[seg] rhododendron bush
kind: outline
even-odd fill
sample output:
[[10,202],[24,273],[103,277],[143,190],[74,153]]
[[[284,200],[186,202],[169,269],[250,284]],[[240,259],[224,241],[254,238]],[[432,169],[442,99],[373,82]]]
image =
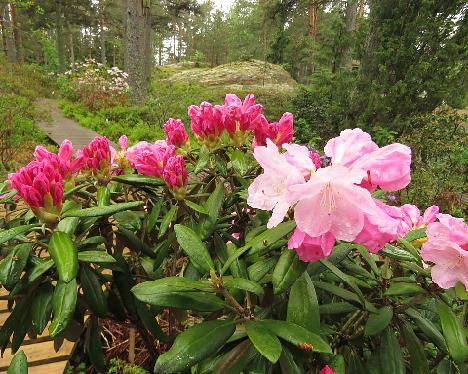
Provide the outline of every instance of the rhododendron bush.
[[314,373],[465,373],[468,354],[465,326],[468,279],[468,228],[463,220],[440,212],[436,205],[423,210],[411,205],[392,206],[390,195],[410,184],[411,149],[403,144],[378,145],[361,129],[350,129],[329,140],[323,151],[294,143],[293,114],[285,113],[281,118],[267,119],[251,94],[243,100],[230,93],[222,106],[205,102],[187,109],[192,122],[187,127],[178,119],[169,119],[163,126],[167,138],[130,144],[122,135],[116,150],[105,137],[98,137],[80,151],[65,140],[56,155],[38,146],[30,163],[7,178],[2,190],[5,210],[0,237],[4,257],[0,264],[0,282],[10,293],[11,314],[0,331],[0,347],[18,349],[26,335],[48,333],[58,342],[79,325],[90,361],[98,371],[105,371],[99,321],[106,318],[134,325],[144,342],[158,373],[247,373],[251,372]]

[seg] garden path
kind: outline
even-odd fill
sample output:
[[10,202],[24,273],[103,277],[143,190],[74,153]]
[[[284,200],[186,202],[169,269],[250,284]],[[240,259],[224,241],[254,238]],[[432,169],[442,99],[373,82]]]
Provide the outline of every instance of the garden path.
[[[92,130],[83,127],[75,121],[69,118],[67,118],[61,113],[57,100],[48,98],[40,98],[36,100],[36,108],[47,113],[43,120],[38,122],[37,126],[46,133],[49,138],[55,143],[59,145],[61,144],[63,140],[68,139],[72,142],[75,150],[82,148],[88,144],[93,138],[99,134]],[[112,146],[116,147],[115,144],[111,143]]]

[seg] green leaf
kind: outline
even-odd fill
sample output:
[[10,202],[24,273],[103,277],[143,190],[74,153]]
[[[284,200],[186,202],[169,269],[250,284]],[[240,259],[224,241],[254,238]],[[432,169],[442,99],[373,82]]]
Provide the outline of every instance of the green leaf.
[[224,281],[224,286],[228,288],[232,288],[239,289],[250,292],[256,294],[260,296],[264,293],[263,289],[258,283],[242,278],[232,278]]
[[110,216],[118,212],[124,211],[138,207],[144,203],[141,201],[133,201],[135,202],[121,203],[107,206],[99,207],[94,207],[83,209],[75,209],[65,212],[61,217],[91,217]]
[[87,340],[87,352],[91,362],[95,368],[100,372],[103,372],[105,369],[105,359],[102,347],[101,335],[97,317],[92,316],[90,326],[87,332],[88,333]]
[[79,217],[68,217],[60,220],[57,226],[56,230],[59,231],[63,232],[69,235],[73,235],[75,233],[76,229],[79,225],[80,219]]
[[52,301],[54,289],[50,283],[44,283],[37,288],[33,296],[33,300],[31,306],[31,310],[32,324],[35,331],[38,335],[42,334],[50,318],[52,310]]
[[88,266],[82,264],[80,272],[80,280],[83,291],[83,295],[93,313],[100,317],[104,317],[107,312],[107,301],[103,292],[101,284],[95,272]]
[[208,163],[210,154],[206,149],[202,148],[200,151],[198,161],[196,165],[194,170],[194,174],[197,174],[205,168]]
[[204,207],[186,199],[184,201],[187,206],[196,211],[203,214],[207,215],[209,214],[208,210]]
[[6,289],[10,290],[17,284],[24,269],[27,263],[28,259],[30,253],[32,248],[32,244],[26,243],[16,245],[0,263],[0,282]]
[[16,353],[11,361],[9,368],[8,366],[7,374],[28,374],[28,367],[27,358],[23,351],[18,351],[20,352]]
[[289,295],[289,299],[287,309],[287,316],[286,320],[289,322],[294,323],[305,328],[311,332],[318,334],[320,334],[320,319],[319,306],[314,286],[307,272],[304,272],[295,282],[292,287]]
[[426,237],[426,227],[423,227],[416,229],[409,232],[403,239],[407,241],[407,242],[411,242],[418,239]]
[[304,371],[301,366],[300,366],[294,361],[294,357],[292,353],[288,350],[286,346],[282,346],[282,352],[279,360],[280,366],[282,373],[293,374],[302,374],[305,372]]
[[344,357],[341,355],[334,355],[329,363],[329,364],[332,370],[336,372],[338,374],[345,374],[346,370],[345,369],[346,367]]
[[246,339],[220,358],[219,362],[212,373],[215,374],[238,374],[242,372],[242,371],[255,356],[258,355],[257,350],[253,346],[250,340]]
[[298,347],[304,344],[312,346],[312,352],[328,353],[332,353],[330,346],[318,335],[313,333],[298,325],[287,321],[277,320],[263,320],[258,323],[260,323],[271,331],[272,333]]
[[163,218],[161,222],[158,234],[158,239],[162,238],[162,237],[166,232],[170,225],[177,211],[177,206],[173,205]]
[[317,281],[313,281],[315,287],[319,288],[325,291],[333,294],[345,300],[359,304],[361,303],[359,298],[358,295],[350,291],[332,284],[330,283],[323,282]]
[[359,252],[364,259],[369,265],[373,273],[377,275],[379,274],[379,270],[375,261],[372,254],[366,248],[362,246],[361,245],[358,249]]
[[140,187],[157,187],[164,186],[165,182],[161,179],[152,177],[149,177],[137,174],[125,174],[127,175],[122,175],[111,178],[115,181],[122,183]]
[[18,226],[7,230],[0,231],[0,244],[2,244],[13,239],[19,235],[23,234],[37,227],[39,227],[39,225],[35,224],[31,224],[29,225]]
[[109,254],[105,251],[95,250],[97,251],[86,251],[78,252],[78,260],[82,262],[95,263],[115,263],[116,261],[114,257]]
[[[277,262],[277,257],[271,257],[256,262],[247,268],[247,271],[249,279],[255,282],[261,282],[267,273],[274,267]],[[241,259],[237,261],[242,261]]]
[[52,235],[49,242],[48,250],[53,260],[58,272],[59,279],[64,282],[68,282],[76,277],[78,270],[78,252],[74,243],[69,236],[69,235],[64,232],[59,231],[55,231]]
[[137,285],[132,288],[132,292],[138,300],[153,305],[165,306],[183,309],[192,309],[200,311],[214,311],[222,309],[226,306],[225,302],[213,294],[211,286],[207,283],[201,282],[179,277],[170,277],[152,281],[144,282]]
[[77,299],[77,287],[76,278],[67,283],[58,281],[54,293],[52,302],[53,306],[53,319],[49,327],[49,332],[50,336],[55,337],[65,331],[74,313]]
[[279,294],[287,290],[306,269],[307,265],[305,262],[301,261],[294,250],[285,249],[281,255],[276,265],[272,275],[272,279],[273,289],[275,294]]
[[387,328],[383,334],[380,348],[380,352],[381,374],[406,374],[405,366],[402,353],[401,348],[393,330]]
[[399,248],[390,244],[386,244],[384,247],[379,253],[387,257],[398,260],[403,261],[416,261],[416,259],[410,254],[406,251]]
[[177,240],[179,244],[184,251],[189,256],[191,260],[197,268],[202,270],[202,272],[209,273],[210,269],[214,269],[214,265],[208,250],[196,233],[190,228],[180,224],[174,225],[174,230],[176,234]]
[[161,355],[158,359],[154,368],[154,373],[160,373],[169,374],[187,370],[197,363],[215,353],[222,347],[235,331],[235,326],[234,322],[226,320],[215,320],[201,323],[192,327],[178,335],[169,351]]
[[396,282],[392,284],[391,284],[384,294],[384,295],[389,296],[403,296],[414,295],[418,294],[425,293],[425,290],[415,283]]
[[458,363],[463,363],[468,357],[468,347],[464,328],[460,320],[456,316],[450,307],[440,300],[437,303],[443,334],[445,338],[450,356]]
[[168,336],[166,336],[157,322],[156,317],[151,311],[151,308],[148,308],[146,304],[142,303],[143,302],[136,301],[136,305],[138,316],[145,327],[154,337],[163,342],[169,342]]
[[270,362],[275,363],[277,362],[280,356],[282,351],[282,347],[280,342],[276,336],[267,328],[258,322],[254,321],[246,321],[244,325],[248,336],[250,340],[259,353],[268,359]]
[[429,320],[421,315],[415,308],[409,308],[404,311],[410,317],[411,317],[420,330],[426,335],[428,339],[444,352],[448,352],[448,349],[445,340],[443,336],[434,323]]
[[247,172],[249,166],[247,161],[246,158],[246,154],[240,150],[236,148],[229,154],[230,162],[231,167],[239,174],[242,176],[243,175]]
[[153,207],[149,216],[148,215],[147,227],[147,231],[151,233],[155,226],[160,213],[163,201],[163,199],[159,199]]
[[123,235],[128,241],[128,245],[131,250],[135,251],[139,251],[149,256],[154,258],[155,254],[151,248],[143,241],[132,231],[120,226],[118,226],[118,233]]
[[371,313],[366,323],[364,333],[368,336],[372,336],[378,334],[384,330],[388,326],[391,321],[393,317],[393,308],[390,306],[385,306],[379,309],[377,313]]
[[209,215],[201,217],[200,221],[196,229],[202,239],[205,240],[214,232],[217,223],[220,210],[222,206],[225,190],[223,183],[218,183],[214,191],[210,195],[206,201],[204,207]]
[[352,304],[348,302],[335,302],[337,303],[322,304],[319,308],[320,314],[331,315],[340,314],[344,314],[358,310],[358,308]]
[[426,374],[430,373],[429,365],[424,350],[424,348],[421,342],[414,332],[411,326],[408,322],[405,322],[402,330],[406,345],[407,348],[410,354],[410,365],[412,374]]

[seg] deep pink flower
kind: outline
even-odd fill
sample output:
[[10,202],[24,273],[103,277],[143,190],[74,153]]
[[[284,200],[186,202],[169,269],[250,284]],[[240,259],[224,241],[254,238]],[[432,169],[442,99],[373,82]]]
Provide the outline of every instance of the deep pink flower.
[[311,158],[316,169],[320,168],[321,166],[321,157],[319,153],[315,151],[309,151],[310,157]]
[[293,137],[294,130],[293,127],[293,115],[287,112],[283,114],[281,118],[278,122],[268,123],[267,119],[262,115],[257,116],[254,122],[254,134],[253,147],[262,146],[266,145],[266,139],[269,139],[279,147],[280,147],[285,143],[290,143]]
[[364,228],[365,217],[371,215],[381,215],[380,210],[368,191],[356,185],[363,179],[365,172],[358,169],[349,169],[339,164],[324,168],[319,168],[306,183],[289,186],[290,199],[297,201],[294,212],[295,221],[299,229],[312,237],[317,237],[330,233],[338,240],[353,241]]
[[35,214],[44,222],[56,222],[61,211],[63,194],[62,176],[57,168],[46,158],[41,161],[33,161],[16,172],[9,174],[8,178],[12,188],[16,189],[18,193],[32,209]]
[[71,141],[66,139],[60,145],[58,153],[56,154],[49,151],[43,146],[36,146],[34,153],[35,159],[40,162],[48,160],[61,175],[64,180],[68,180],[72,178],[74,174],[78,172],[82,166],[82,159],[78,158],[73,158],[74,151]]
[[119,139],[119,144],[122,150],[125,151],[127,150],[128,146],[128,137],[125,135],[121,135]]
[[181,200],[185,197],[186,187],[188,179],[188,174],[183,157],[181,155],[177,155],[169,158],[165,166],[163,173],[163,177],[166,183],[176,198]]
[[169,145],[163,140],[158,140],[153,144],[143,141],[140,142],[128,149],[125,156],[130,163],[131,167],[136,168],[139,173],[149,176],[162,177],[165,165],[170,158],[176,155],[176,150],[173,145]]
[[334,372],[327,364],[320,372],[319,374],[339,374],[335,372]]
[[231,136],[238,131],[248,131],[252,129],[252,124],[255,118],[261,113],[263,109],[262,105],[255,103],[255,99],[253,94],[248,94],[245,98],[244,102],[234,94],[226,94],[225,100],[223,108],[224,114],[224,125],[226,129]]
[[376,253],[388,243],[396,239],[399,225],[399,220],[393,218],[389,212],[391,212],[393,207],[391,207],[377,200],[374,200],[379,209],[376,214],[366,215],[364,218],[364,227],[354,240],[355,243],[364,245],[371,253]]
[[188,113],[191,119],[191,129],[199,141],[203,144],[209,147],[214,147],[220,143],[220,138],[224,130],[223,117],[223,112],[222,107],[217,105],[213,107],[211,103],[207,102],[202,102],[199,106],[191,105],[188,110]]
[[327,257],[331,254],[333,248],[335,243],[335,239],[331,233],[327,233],[318,237],[311,237],[304,232],[297,228],[296,228],[288,242],[288,249],[294,249],[301,260],[305,262],[314,262]]
[[348,168],[365,170],[366,174],[362,181],[362,186],[372,191],[379,187],[386,191],[397,191],[407,186],[410,181],[411,150],[407,146],[397,143],[380,148],[371,139],[370,135],[359,129],[348,130],[341,131],[339,137],[334,138],[329,141],[325,147],[325,154],[330,157],[332,164],[339,164]]
[[276,226],[281,222],[289,209],[295,202],[291,194],[288,190],[289,186],[306,182],[303,175],[303,170],[297,168],[292,164],[287,161],[285,154],[280,153],[277,146],[269,139],[266,139],[267,147],[259,146],[254,149],[253,154],[258,163],[263,167],[264,173],[258,176],[248,188],[248,195],[247,202],[251,207],[265,210],[274,211],[268,223],[269,228]]
[[166,138],[167,143],[176,147],[180,147],[184,145],[189,139],[189,137],[186,131],[185,127],[183,123],[180,119],[176,119],[170,118],[164,125],[163,127],[166,134],[167,140]]
[[108,139],[103,136],[96,136],[90,143],[81,150],[78,151],[78,158],[82,160],[82,170],[87,171],[101,181],[106,181],[111,175],[112,164],[116,152],[111,150],[111,147]]

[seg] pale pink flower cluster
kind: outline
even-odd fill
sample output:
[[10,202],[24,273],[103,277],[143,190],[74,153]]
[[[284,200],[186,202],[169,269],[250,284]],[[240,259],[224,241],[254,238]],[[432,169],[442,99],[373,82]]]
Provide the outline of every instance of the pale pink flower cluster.
[[423,245],[420,253],[423,260],[433,264],[431,271],[433,281],[442,288],[447,289],[453,287],[460,281],[468,291],[468,226],[462,218],[455,218],[447,214],[437,214],[438,222],[428,223],[426,232],[428,240]]
[[330,140],[325,147],[325,154],[331,158],[331,166],[317,168],[314,158],[306,147],[295,144],[283,144],[284,153],[280,152],[275,144],[268,137],[266,141],[267,145],[254,147],[254,156],[265,171],[253,181],[248,191],[248,204],[255,208],[272,211],[272,215],[268,223],[268,227],[273,227],[279,224],[292,207],[294,211],[294,217],[297,227],[290,240],[289,247],[295,249],[303,261],[314,261],[330,255],[336,240],[351,241],[365,245],[371,252],[377,252],[387,243],[396,239],[398,234],[399,220],[389,214],[390,207],[373,198],[370,192],[379,186],[385,190],[393,191],[396,187],[403,188],[410,182],[410,173],[411,153],[409,148],[399,143],[380,148],[373,142],[368,134],[359,129],[343,131],[339,137]]
[[191,119],[191,129],[200,142],[210,148],[214,148],[220,144],[221,140],[221,136],[224,131],[228,133],[232,145],[237,146],[245,145],[248,140],[249,135],[253,132],[254,136],[253,146],[262,145],[266,145],[267,138],[279,146],[292,140],[293,132],[293,115],[286,112],[278,122],[269,123],[262,113],[263,107],[255,102],[254,94],[249,94],[243,101],[234,94],[226,94],[224,105],[213,105],[208,102],[203,102],[198,106],[193,105],[189,107],[188,112]]

